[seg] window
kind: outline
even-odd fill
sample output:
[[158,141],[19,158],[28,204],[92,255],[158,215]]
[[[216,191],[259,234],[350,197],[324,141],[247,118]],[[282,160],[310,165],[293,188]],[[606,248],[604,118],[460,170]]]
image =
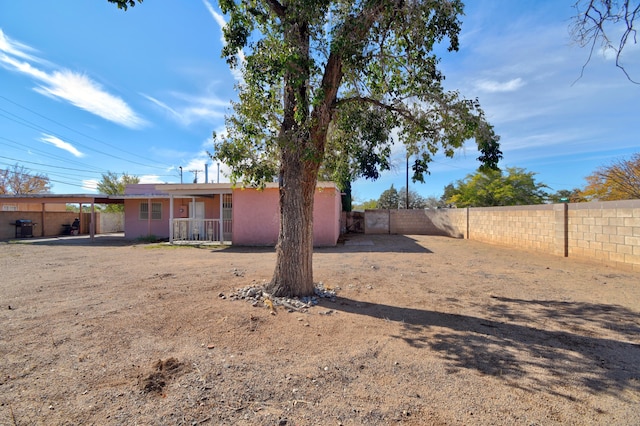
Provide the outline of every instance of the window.
[[[151,205],[151,220],[162,220],[162,203],[158,202],[152,202]],[[142,220],[149,220],[149,205],[147,202],[143,202],[140,204],[139,219]]]

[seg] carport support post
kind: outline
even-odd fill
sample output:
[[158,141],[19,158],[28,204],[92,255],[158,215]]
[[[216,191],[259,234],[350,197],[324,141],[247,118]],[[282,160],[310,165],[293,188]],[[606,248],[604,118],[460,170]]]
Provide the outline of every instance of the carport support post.
[[41,237],[44,237],[45,235],[44,231],[45,225],[45,203],[41,203],[41,227],[40,225],[41,233]]
[[95,235],[95,218],[96,220],[95,211],[95,205],[93,200],[91,203],[90,224],[89,223],[90,238],[93,242],[94,241]]

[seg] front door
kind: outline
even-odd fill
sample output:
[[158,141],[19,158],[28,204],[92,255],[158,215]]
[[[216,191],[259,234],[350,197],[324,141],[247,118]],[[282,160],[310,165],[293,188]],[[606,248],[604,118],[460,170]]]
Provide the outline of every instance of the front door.
[[189,208],[191,223],[190,231],[191,239],[196,240],[201,240],[206,238],[204,231],[205,207],[205,202],[190,202]]

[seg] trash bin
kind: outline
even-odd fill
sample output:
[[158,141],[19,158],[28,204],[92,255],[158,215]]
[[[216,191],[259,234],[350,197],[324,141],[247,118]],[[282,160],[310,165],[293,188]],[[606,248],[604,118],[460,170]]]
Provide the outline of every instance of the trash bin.
[[15,221],[16,232],[15,233],[15,238],[29,238],[33,237],[33,224],[31,220],[19,219]]

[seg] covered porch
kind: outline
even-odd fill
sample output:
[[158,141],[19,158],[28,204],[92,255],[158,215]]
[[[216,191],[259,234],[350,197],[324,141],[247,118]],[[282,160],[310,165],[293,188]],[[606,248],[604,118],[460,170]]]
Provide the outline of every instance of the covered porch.
[[228,184],[207,184],[195,186],[191,185],[165,185],[161,187],[169,196],[169,243],[174,244],[197,244],[206,243],[231,244],[233,239],[233,196]]

